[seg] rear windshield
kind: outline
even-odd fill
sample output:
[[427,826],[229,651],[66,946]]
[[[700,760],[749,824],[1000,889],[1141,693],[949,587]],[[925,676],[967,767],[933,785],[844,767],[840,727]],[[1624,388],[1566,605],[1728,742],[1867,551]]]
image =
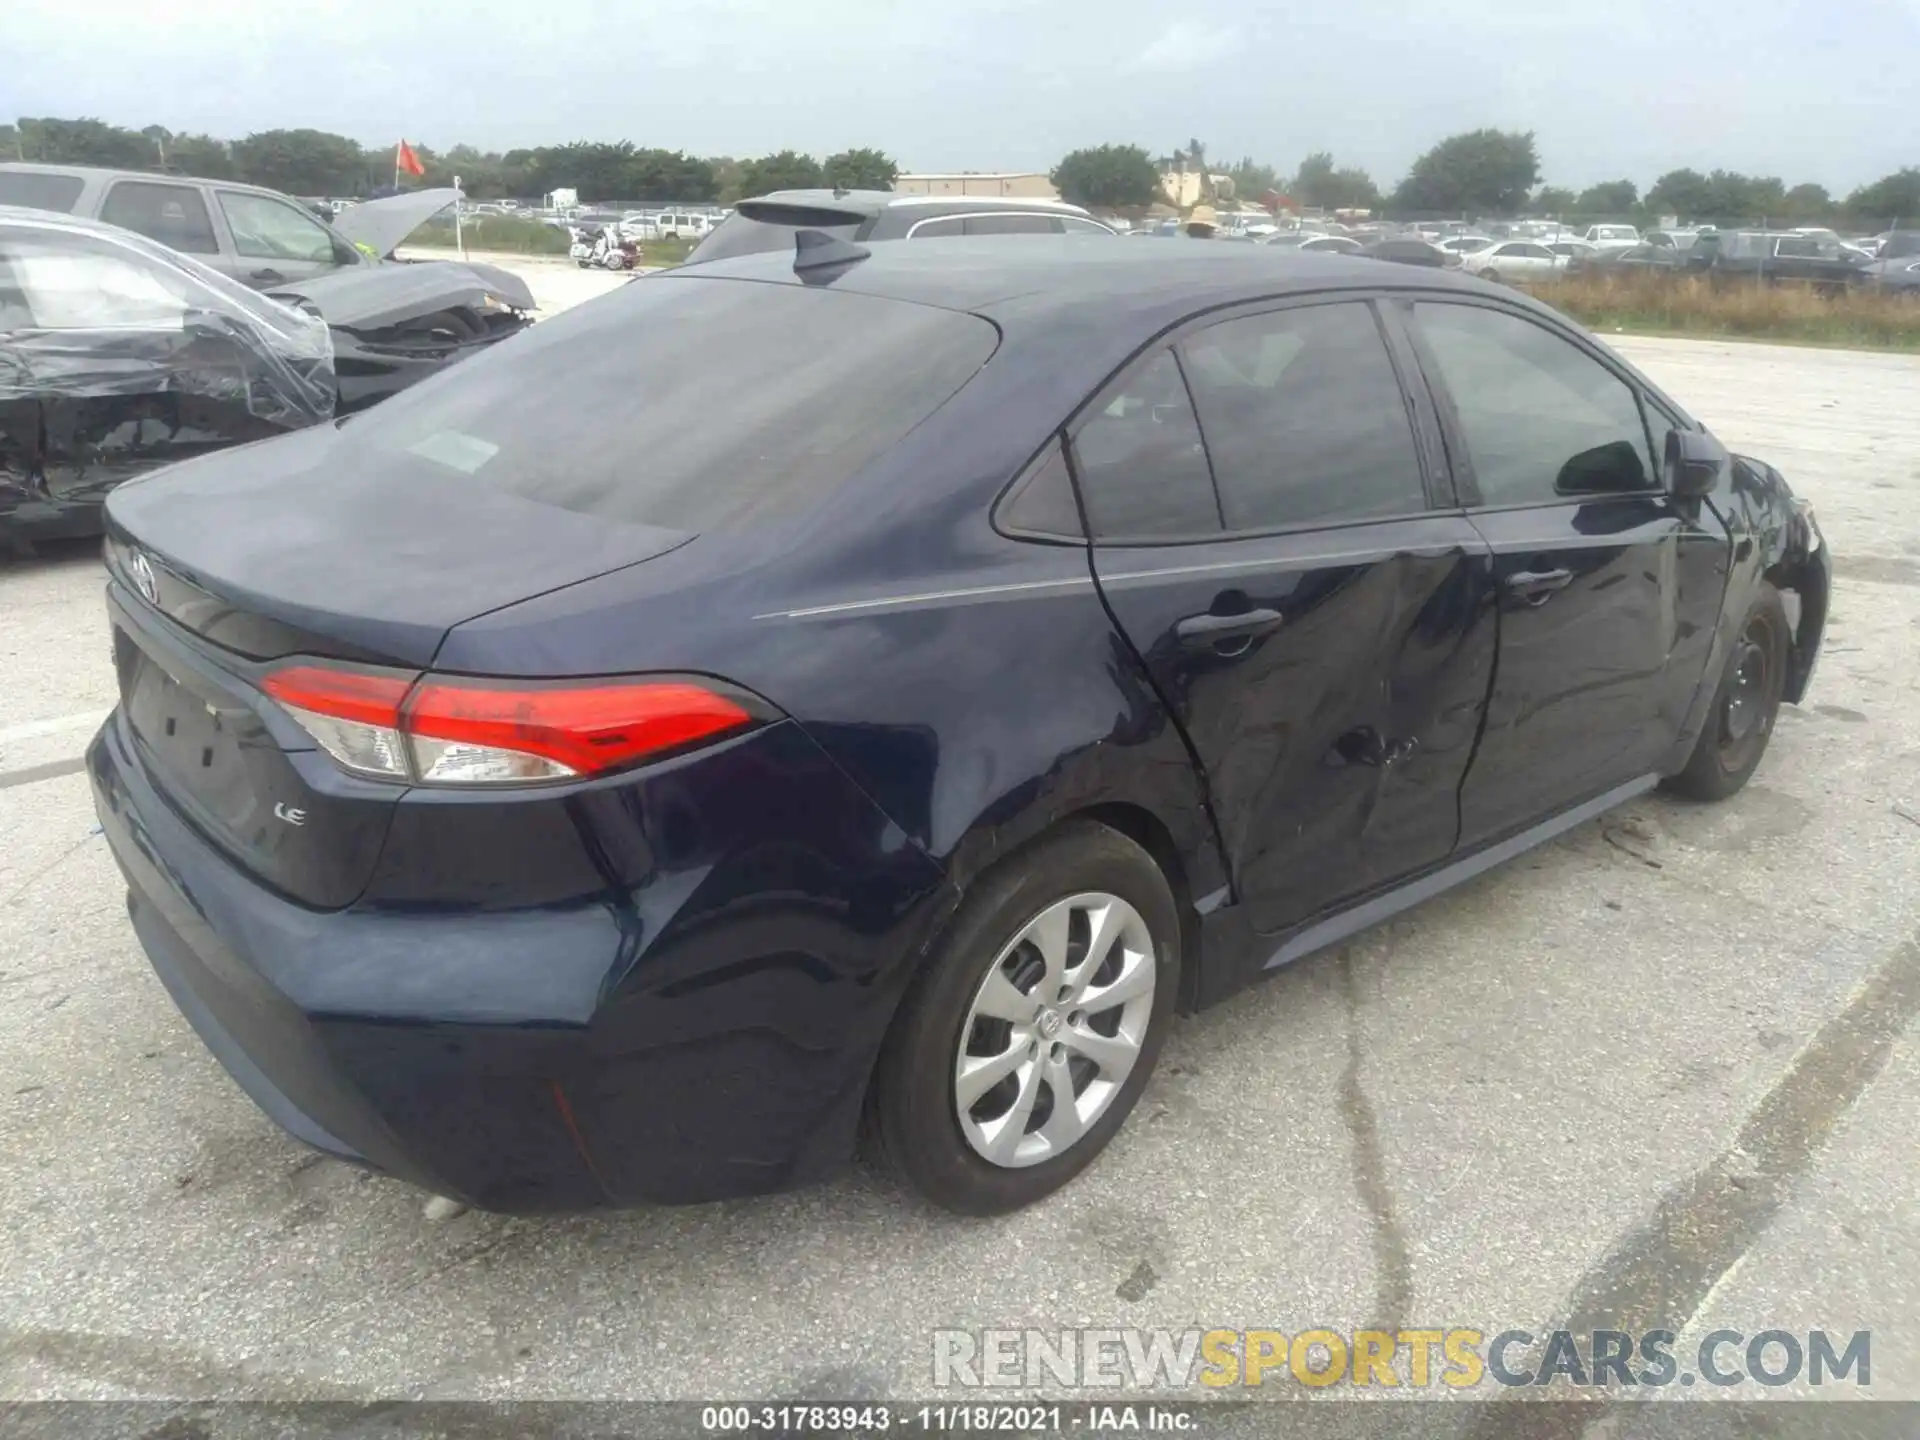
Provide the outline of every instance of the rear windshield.
[[71,212],[83,189],[83,180],[79,177],[56,174],[0,170],[0,205],[11,205],[67,213]]
[[397,485],[410,473],[465,473],[476,483],[595,517],[693,532],[776,521],[811,507],[896,443],[953,395],[993,355],[999,332],[977,316],[846,292],[681,274],[645,278],[545,322],[354,419],[343,431],[342,463],[393,473]]
[[[775,223],[754,219],[736,212],[700,241],[684,263],[693,264],[753,254],[793,249],[797,224]],[[833,237],[850,241],[856,239],[864,220],[850,216],[844,223],[827,225],[808,225]]]

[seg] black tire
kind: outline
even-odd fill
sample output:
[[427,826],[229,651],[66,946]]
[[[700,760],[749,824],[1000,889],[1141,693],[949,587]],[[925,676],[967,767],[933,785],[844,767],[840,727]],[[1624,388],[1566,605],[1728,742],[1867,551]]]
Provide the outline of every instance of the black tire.
[[[1099,823],[1071,821],[983,875],[966,896],[902,1004],[883,1045],[870,1093],[867,1134],[873,1156],[934,1203],[957,1213],[985,1216],[1010,1212],[1036,1202],[1068,1183],[1093,1161],[1123,1124],[1152,1072],[1175,1008],[1181,961],[1177,912],[1167,881],[1150,855],[1129,838]],[[1059,901],[1093,891],[1115,896],[1132,905],[1151,936],[1156,971],[1151,1006],[1137,1059],[1105,1108],[1061,1154],[1016,1168],[993,1163],[975,1150],[962,1131],[954,1090],[954,1072],[976,994],[1007,948],[1029,923]]]
[[1493,283],[1501,283],[1501,278],[1497,270],[1491,267],[1489,267],[1479,272],[1481,278]]
[[1789,656],[1789,623],[1779,592],[1763,581],[1741,625],[1717,687],[1706,722],[1684,769],[1664,782],[1670,791],[1687,798],[1706,802],[1723,800],[1738,792],[1747,782],[1765,753],[1781,705]]

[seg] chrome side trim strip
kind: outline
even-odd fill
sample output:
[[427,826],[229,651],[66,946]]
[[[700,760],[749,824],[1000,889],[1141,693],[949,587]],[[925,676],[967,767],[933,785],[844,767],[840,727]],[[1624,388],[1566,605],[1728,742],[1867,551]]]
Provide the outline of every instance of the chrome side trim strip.
[[755,620],[804,619],[851,613],[901,610],[959,600],[998,598],[1021,593],[1092,588],[1093,578],[1087,576],[1038,581],[1020,582],[859,600],[756,615]]

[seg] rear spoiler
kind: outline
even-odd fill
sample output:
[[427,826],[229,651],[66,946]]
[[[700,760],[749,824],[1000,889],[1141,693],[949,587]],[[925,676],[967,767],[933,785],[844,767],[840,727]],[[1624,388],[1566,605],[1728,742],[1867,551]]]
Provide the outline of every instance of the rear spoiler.
[[865,210],[851,207],[843,208],[820,204],[800,204],[777,200],[742,200],[736,207],[736,213],[754,221],[804,228],[825,228],[859,223],[868,217]]

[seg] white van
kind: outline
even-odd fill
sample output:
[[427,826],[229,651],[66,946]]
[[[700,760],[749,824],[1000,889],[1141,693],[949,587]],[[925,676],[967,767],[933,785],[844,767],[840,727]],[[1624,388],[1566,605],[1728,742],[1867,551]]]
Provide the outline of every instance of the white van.
[[704,213],[692,212],[665,212],[656,217],[654,224],[655,238],[672,239],[703,239],[715,225],[715,218]]

